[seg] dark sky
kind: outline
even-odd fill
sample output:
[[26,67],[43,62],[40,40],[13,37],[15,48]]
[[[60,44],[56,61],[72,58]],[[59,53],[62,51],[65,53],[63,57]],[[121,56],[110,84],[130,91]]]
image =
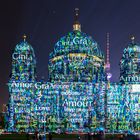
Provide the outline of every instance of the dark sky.
[[130,41],[130,35],[136,35],[136,42],[140,42],[140,0],[1,0],[0,3],[0,106],[4,103],[8,103],[8,88],[6,84],[9,79],[9,75],[11,71],[11,53],[17,43],[19,43],[22,39],[22,35],[25,34],[27,35],[27,40],[33,47],[35,51],[37,62],[37,71],[38,79],[44,76],[47,82],[48,72],[48,62],[49,54],[53,49],[54,45],[59,39],[70,31],[72,31],[72,27],[74,16],[74,10],[77,6],[80,10],[80,15],[79,20],[82,26],[82,31],[93,37],[93,39],[97,41],[101,47],[105,54],[106,44],[106,33],[109,32],[110,33],[111,69],[112,75],[113,73],[112,81],[118,81],[119,73],[119,61],[121,57],[123,49],[125,48]]

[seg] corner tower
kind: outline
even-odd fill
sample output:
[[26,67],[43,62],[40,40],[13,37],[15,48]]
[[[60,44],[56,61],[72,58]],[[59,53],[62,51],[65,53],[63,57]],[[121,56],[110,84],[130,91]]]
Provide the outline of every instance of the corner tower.
[[123,83],[132,83],[130,84],[136,83],[140,83],[140,45],[138,45],[135,41],[135,37],[133,37],[135,36],[131,37],[131,42],[132,43],[128,44],[128,47],[124,49],[122,58],[120,62],[120,81]]
[[26,35],[23,36],[23,41],[21,43],[17,44],[14,51],[12,55],[12,70],[11,79],[9,80],[18,81],[34,81],[35,79],[36,67],[36,63],[34,51],[32,47],[26,40]]
[[76,7],[75,12],[75,17],[73,27],[73,31],[68,33],[68,34],[63,37],[56,43],[53,51],[50,55],[49,64],[49,81],[54,82],[54,81],[69,82],[97,82],[102,81],[105,79],[104,72],[104,67],[105,63],[104,60],[104,56],[100,49],[99,50],[99,46],[95,40],[93,40],[91,36],[89,36],[81,31],[81,25],[78,19],[79,15],[79,11]]
[[[32,107],[34,99],[33,96],[35,92],[34,89],[33,84],[35,81],[36,67],[36,63],[34,51],[32,47],[26,40],[26,36],[24,34],[23,39],[23,41],[16,45],[15,49],[12,55],[12,71],[10,79],[8,84],[9,90],[9,110],[8,131],[12,132],[15,131],[20,131],[20,129],[23,125],[24,123],[19,122],[21,121],[27,123],[29,123],[30,117],[30,111]],[[27,129],[25,130],[27,133],[28,126],[27,126],[23,129]],[[27,119],[28,117],[28,122],[27,121],[26,117]]]

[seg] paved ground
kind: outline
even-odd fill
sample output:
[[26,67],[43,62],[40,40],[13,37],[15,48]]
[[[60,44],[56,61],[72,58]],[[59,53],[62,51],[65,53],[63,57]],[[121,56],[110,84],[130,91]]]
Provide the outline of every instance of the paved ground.
[[[54,135],[52,138],[52,140],[140,140],[140,135],[137,135],[137,137],[135,136],[117,135],[106,135],[106,138],[103,137],[105,136],[99,136],[97,135],[89,139],[88,138],[87,134],[85,137],[85,135],[81,135],[81,137],[82,138],[78,139],[78,135],[69,135],[71,136],[65,135]],[[0,140],[35,140],[33,139],[34,135],[30,135],[28,138],[26,134],[12,134],[8,135],[4,134],[5,135],[0,135]],[[47,134],[47,139],[45,140],[49,140],[49,139]]]

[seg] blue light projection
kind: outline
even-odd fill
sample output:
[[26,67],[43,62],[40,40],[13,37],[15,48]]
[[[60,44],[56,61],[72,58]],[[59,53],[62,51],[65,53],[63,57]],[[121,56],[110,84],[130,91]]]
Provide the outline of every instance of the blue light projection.
[[[55,133],[64,132],[96,132],[102,130],[110,132],[131,131],[140,131],[140,85],[138,81],[126,81],[129,72],[133,72],[127,68],[127,63],[130,58],[126,56],[126,52],[125,49],[121,62],[121,70],[120,83],[109,83],[107,80],[104,67],[105,67],[104,57],[97,43],[90,37],[80,31],[73,31],[64,36],[56,43],[53,51],[50,55],[49,64],[49,80],[48,82],[36,80],[36,61],[34,51],[31,45],[27,43],[26,39],[16,46],[15,50],[12,55],[12,73],[8,84],[9,88],[8,128],[5,129],[10,132],[33,132],[37,131],[44,132],[57,132]],[[137,49],[133,49],[138,51],[138,47],[137,45]],[[135,64],[140,64],[136,62],[135,60]],[[135,70],[134,77],[136,74]]]

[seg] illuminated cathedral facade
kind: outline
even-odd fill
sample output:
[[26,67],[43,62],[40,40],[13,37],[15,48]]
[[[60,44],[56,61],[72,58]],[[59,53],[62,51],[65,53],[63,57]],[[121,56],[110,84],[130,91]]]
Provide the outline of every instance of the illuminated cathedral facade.
[[38,81],[36,77],[36,60],[33,48],[26,40],[26,36],[24,36],[24,40],[20,43],[16,45],[15,49],[12,55],[12,70],[10,79],[8,83],[9,91],[8,118],[8,123],[7,130],[10,132],[33,132],[37,131],[44,132],[57,132],[61,131],[66,132],[95,132],[100,130],[112,132],[127,131],[140,131],[140,46],[135,43],[133,38],[131,43],[124,50],[122,58],[120,62],[120,83],[111,83],[107,77],[105,66],[105,58],[97,42],[89,36],[81,31],[81,26],[78,20],[78,14],[76,10],[75,21],[73,25],[73,31],[61,38],[55,45],[52,53],[50,54],[48,67],[49,71],[49,78],[47,82],[42,80]]

